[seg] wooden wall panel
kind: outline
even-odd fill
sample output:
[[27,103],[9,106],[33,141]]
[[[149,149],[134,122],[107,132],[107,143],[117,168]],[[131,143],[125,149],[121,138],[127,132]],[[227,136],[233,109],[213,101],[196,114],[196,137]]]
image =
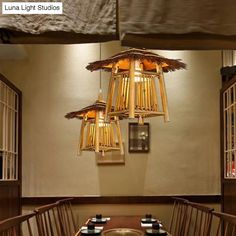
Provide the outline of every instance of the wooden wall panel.
[[21,201],[19,197],[20,193],[20,186],[18,183],[12,184],[4,183],[6,184],[0,184],[0,220],[2,220],[9,217],[17,215],[21,213],[20,208],[20,201]]

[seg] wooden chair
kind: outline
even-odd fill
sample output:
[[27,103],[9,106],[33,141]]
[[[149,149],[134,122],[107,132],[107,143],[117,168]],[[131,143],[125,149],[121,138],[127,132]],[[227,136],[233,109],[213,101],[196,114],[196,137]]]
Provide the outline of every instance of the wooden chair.
[[182,198],[174,197],[173,196],[174,203],[171,218],[169,229],[169,232],[174,236],[183,236],[182,232],[185,227],[186,221],[186,216],[187,206],[188,200]]
[[[236,216],[234,215],[223,213],[217,212],[213,212],[214,221],[215,220],[219,221],[217,222],[218,224],[216,233],[214,233],[214,236],[235,236],[236,234]],[[211,235],[213,235],[212,233]]]
[[66,198],[68,199],[63,199],[57,202],[58,204],[58,211],[62,227],[63,233],[68,236],[71,236],[76,234],[77,228],[75,223],[75,219],[73,213],[71,205],[71,200],[72,202],[73,198]]
[[201,204],[190,202],[187,203],[186,222],[185,227],[183,232],[183,236],[209,236],[212,222],[212,213],[214,209],[208,207]]
[[58,203],[52,203],[54,204],[49,204],[35,209],[36,215],[37,224],[39,235],[40,236],[65,236],[63,233],[62,226],[59,215],[58,208]]
[[31,220],[35,217],[35,213],[31,213],[29,214],[21,215],[10,218],[7,219],[0,222],[0,236],[15,236],[19,235],[26,236],[32,236],[37,234],[33,233],[32,227],[31,224]]

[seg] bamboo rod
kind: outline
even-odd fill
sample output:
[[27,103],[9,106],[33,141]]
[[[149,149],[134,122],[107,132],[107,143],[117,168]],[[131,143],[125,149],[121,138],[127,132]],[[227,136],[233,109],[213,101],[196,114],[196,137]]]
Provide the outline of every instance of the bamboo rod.
[[95,123],[95,152],[99,152],[99,111],[96,112]]
[[116,118],[115,122],[117,134],[118,141],[120,150],[120,154],[123,155],[124,155],[124,150],[121,134],[121,132],[119,120],[120,119]]
[[105,138],[104,127],[103,125],[101,131],[102,129],[102,145],[100,146],[104,146],[105,144]]
[[139,84],[140,82],[140,108],[142,111],[143,107],[143,84],[141,80],[140,80]]
[[125,108],[126,93],[127,85],[127,80],[126,79],[122,77],[123,84],[123,88],[121,102],[121,110],[124,110]]
[[122,83],[122,79],[120,78],[118,78],[118,88],[116,97],[116,101],[115,110],[118,111],[120,110],[120,103],[121,95]]
[[94,125],[91,125],[91,131],[90,142],[90,146],[93,147],[94,145],[95,148],[95,146],[94,143],[95,145],[95,140],[93,139],[96,139],[96,135],[94,131],[95,131],[95,128],[96,124],[92,124]]
[[134,82],[135,78],[135,62],[134,60],[130,60],[130,81],[129,98],[129,118],[135,118],[135,109],[134,105],[135,101],[135,80]]
[[109,146],[109,137],[108,134],[109,136],[108,131],[107,123],[105,127],[106,141],[106,146]]
[[89,122],[85,123],[87,124],[86,127],[86,132],[87,130],[86,135],[86,147],[90,146],[89,145],[90,133],[90,123]]
[[126,94],[127,86],[127,82],[126,78],[123,77],[122,79],[124,84],[124,89],[122,95],[122,110],[126,109],[125,108],[126,100],[127,99]]
[[102,146],[105,146],[105,127],[103,125],[102,130]]
[[90,129],[89,142],[89,146],[92,146],[92,143],[93,131],[94,124],[90,124]]
[[106,146],[106,128],[104,124],[103,129],[103,134],[104,140],[103,141],[103,145]]
[[114,123],[111,123],[111,144],[114,148],[116,146],[115,139],[114,130],[113,126],[114,128]]
[[152,87],[152,91],[153,103],[153,109],[154,111],[158,111],[159,109],[158,108],[157,93],[156,95],[157,92],[155,82],[155,78],[153,78],[151,82]]
[[80,130],[80,134],[78,148],[77,155],[81,155],[82,150],[81,152],[82,148],[83,150],[84,136],[85,121],[85,116],[84,114],[82,121]]
[[109,129],[107,123],[105,127],[106,129],[106,145],[109,146]]
[[104,127],[103,125],[101,131],[102,129],[102,146],[106,145],[105,144],[105,138]]
[[111,110],[113,97],[114,96],[115,84],[115,79],[114,77],[115,75],[118,71],[118,66],[115,64],[113,64],[111,76],[109,83],[108,93],[107,97],[105,113],[105,119],[107,122],[108,118],[108,114]]
[[138,109],[138,82],[136,82],[135,85],[135,92],[136,90],[135,95],[135,109]]
[[106,146],[106,136],[105,127],[104,125],[102,131],[103,129],[103,146]]
[[112,126],[110,122],[109,127],[109,146],[112,147],[112,132],[111,134],[112,130]]
[[124,97],[123,99],[123,96],[125,84],[125,82],[122,77],[118,78],[120,79],[122,86],[122,90],[118,93],[119,99],[119,111],[122,111],[123,109],[122,105]]
[[138,100],[137,105],[137,109],[141,109],[141,99],[140,86],[140,82],[135,83],[137,84],[137,92],[138,96],[137,94]]
[[94,147],[95,147],[96,137],[96,124],[94,124],[93,126],[92,124],[92,129],[91,142],[91,146]]
[[107,143],[108,148],[110,146],[109,143],[110,143],[109,140],[110,142],[109,131],[109,126],[110,125],[106,124],[106,129]]
[[145,94],[144,93],[145,97],[145,110],[148,110],[148,99],[147,86],[147,78],[144,78],[144,82]]
[[142,110],[145,110],[145,94],[146,96],[145,91],[145,82],[143,77],[142,79],[142,84],[141,82],[142,86],[142,92],[141,90],[142,94]]
[[150,91],[150,101],[151,111],[155,111],[154,106],[154,100],[153,91],[152,80],[153,80],[151,77],[149,83],[150,89],[149,93]]
[[126,98],[125,102],[126,100],[125,109],[128,109],[129,101],[129,88],[130,90],[129,86],[130,88],[130,82],[128,78],[129,77],[125,77],[127,84],[126,94]]
[[110,144],[110,135],[109,130],[109,126],[108,123],[106,127],[107,135],[107,145],[109,148]]
[[161,97],[163,110],[165,114],[164,117],[164,121],[167,122],[171,120],[169,118],[168,103],[165,84],[162,68],[161,65],[156,64],[156,69],[158,73],[159,71],[159,81]]
[[151,78],[147,77],[147,109],[150,110],[151,110],[150,99],[150,79]]

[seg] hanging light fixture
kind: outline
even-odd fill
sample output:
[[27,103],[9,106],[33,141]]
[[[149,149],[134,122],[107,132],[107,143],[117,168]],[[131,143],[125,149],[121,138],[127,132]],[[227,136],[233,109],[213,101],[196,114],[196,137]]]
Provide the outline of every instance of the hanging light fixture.
[[[121,134],[119,119],[117,116],[111,116],[110,120],[108,121],[105,120],[105,115],[106,103],[102,100],[101,77],[101,71],[100,73],[100,87],[98,99],[95,103],[80,110],[71,112],[66,114],[65,117],[69,119],[76,118],[82,120],[82,124],[81,125],[79,142],[78,147],[78,154],[80,155],[82,151],[90,151],[101,152],[103,157],[105,152],[110,151],[120,150],[120,154],[123,155],[124,151],[122,139]],[[101,43],[100,45],[100,59],[101,57]]]
[[81,128],[80,133],[80,139],[78,147],[78,154],[81,154],[82,151],[90,151],[101,152],[103,156],[105,152],[109,151],[120,150],[120,154],[123,156],[124,152],[122,140],[120,128],[119,118],[114,116],[108,121],[110,122],[105,121],[105,114],[106,102],[102,101],[100,95],[98,100],[93,104],[82,109],[78,111],[68,113],[65,117],[69,119],[73,118],[77,118],[82,120]]
[[138,118],[139,123],[143,124],[143,119],[147,117],[159,116],[163,116],[165,122],[169,121],[168,103],[163,72],[167,72],[185,68],[187,66],[180,60],[169,59],[143,49],[128,49],[107,59],[93,62],[89,64],[86,68],[91,71],[102,69],[111,72],[107,98],[107,103],[105,116],[116,116],[124,118]]

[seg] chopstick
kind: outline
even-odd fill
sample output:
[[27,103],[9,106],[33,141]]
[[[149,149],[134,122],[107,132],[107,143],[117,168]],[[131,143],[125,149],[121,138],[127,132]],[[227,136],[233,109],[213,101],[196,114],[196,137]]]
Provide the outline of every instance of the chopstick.
[[[83,226],[81,226],[79,230],[75,235],[76,236],[78,236],[79,235],[81,231]],[[91,219],[89,218],[85,223],[85,225],[87,225]]]
[[89,218],[85,223],[86,226],[90,221],[92,219]]

